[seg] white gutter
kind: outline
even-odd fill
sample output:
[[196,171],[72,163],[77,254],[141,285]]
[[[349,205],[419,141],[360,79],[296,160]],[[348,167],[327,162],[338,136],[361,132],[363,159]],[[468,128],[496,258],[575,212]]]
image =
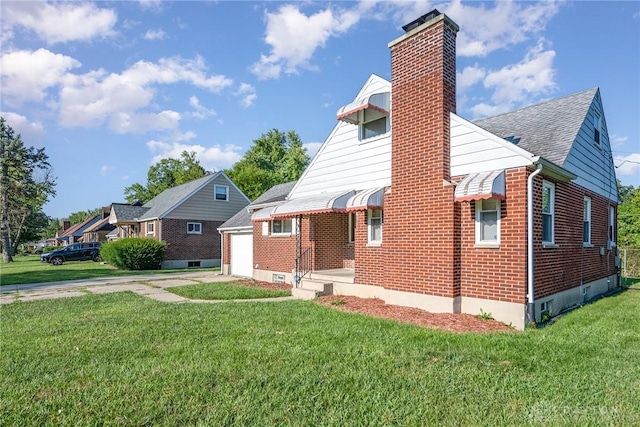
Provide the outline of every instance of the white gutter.
[[527,319],[528,323],[535,323],[534,285],[534,278],[533,269],[534,265],[533,260],[533,178],[542,171],[543,165],[539,163],[537,169],[529,175],[527,185],[527,229],[528,233],[527,242],[527,248],[528,252],[527,261],[527,296],[528,300],[527,307]]

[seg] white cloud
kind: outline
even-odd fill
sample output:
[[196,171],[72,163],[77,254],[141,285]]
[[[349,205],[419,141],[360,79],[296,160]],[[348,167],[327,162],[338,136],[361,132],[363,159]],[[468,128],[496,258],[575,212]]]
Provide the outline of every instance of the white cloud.
[[241,97],[241,105],[245,108],[251,107],[254,103],[257,98],[256,89],[252,85],[245,83],[241,83],[237,92],[236,91],[236,95]]
[[[60,96],[60,123],[67,127],[88,127],[99,126],[108,120],[112,130],[119,133],[134,132],[143,132],[155,129],[174,129],[180,119],[179,113],[169,111],[141,113],[139,110],[149,107],[154,99],[156,85],[184,82],[217,93],[232,84],[232,80],[220,75],[207,75],[205,64],[200,56],[191,60],[175,57],[161,59],[156,63],[140,61],[120,74],[113,73],[109,74],[103,70],[92,71],[82,75],[67,75]],[[137,123],[144,120],[147,123]]]
[[48,44],[61,43],[73,41],[87,41],[97,38],[103,38],[115,35],[114,27],[117,21],[117,13],[112,9],[100,8],[92,3],[69,2],[63,3],[33,2],[29,1],[21,2],[3,2],[2,9],[2,15],[3,39],[6,40],[12,37],[14,28],[19,27],[29,29]]
[[288,4],[280,7],[276,12],[266,14],[267,25],[265,38],[265,42],[272,48],[268,55],[261,55],[260,60],[252,65],[251,70],[259,79],[270,79],[279,77],[283,71],[288,74],[296,73],[301,69],[314,70],[318,69],[310,61],[316,49],[324,46],[329,39],[346,32],[359,21],[360,16],[357,10],[333,10],[329,8],[308,16],[301,12],[297,5]]
[[183,144],[179,142],[168,142],[153,140],[146,143],[151,152],[156,154],[151,160],[151,164],[158,163],[161,159],[170,158],[180,159],[182,151],[192,152],[196,152],[196,158],[206,170],[220,170],[231,167],[234,163],[241,159],[241,155],[242,147],[231,145],[222,146],[218,145],[207,147],[198,144],[194,145]]
[[640,153],[632,153],[625,156],[620,156],[618,155],[614,156],[614,163],[616,166],[616,174],[623,176],[631,176],[640,174]]
[[163,30],[159,29],[150,29],[148,30],[147,30],[143,37],[146,40],[160,40],[164,39],[166,34]]
[[5,119],[8,125],[13,129],[15,134],[21,135],[21,139],[26,146],[37,145],[44,134],[44,129],[42,124],[38,122],[31,122],[24,116],[11,112],[2,111],[0,113]]
[[610,136],[610,141],[614,147],[617,146],[619,146],[627,142],[628,138],[629,137],[623,136],[619,136],[614,134]]
[[555,57],[555,50],[543,50],[543,43],[540,43],[528,51],[524,59],[518,63],[509,65],[497,70],[487,71],[483,83],[486,89],[492,90],[491,103],[483,102],[470,108],[474,118],[497,114],[508,111],[523,105],[539,100],[541,96],[549,95],[556,89],[555,76],[555,71],[553,67],[553,61]]
[[307,155],[312,159],[317,153],[319,149],[322,145],[324,143],[320,142],[308,142],[310,143],[305,143],[304,142],[303,147],[307,149]]
[[477,66],[473,66],[465,67],[462,72],[458,73],[456,78],[457,90],[460,92],[464,92],[465,89],[472,86],[481,81],[486,75],[486,70],[485,70]]
[[189,99],[189,104],[193,107],[195,111],[189,113],[190,117],[202,120],[208,117],[217,115],[216,111],[212,109],[209,109],[201,105],[199,99],[195,96],[191,96]]
[[108,175],[111,171],[115,169],[113,166],[106,165],[102,165],[100,168],[100,173],[103,177],[104,176]]
[[31,101],[40,102],[46,99],[47,89],[58,85],[63,81],[66,74],[74,68],[82,66],[80,62],[71,57],[60,54],[56,54],[46,49],[41,48],[35,51],[21,50],[5,53],[0,58],[0,68],[2,72],[0,89],[5,101],[13,105],[19,105]]

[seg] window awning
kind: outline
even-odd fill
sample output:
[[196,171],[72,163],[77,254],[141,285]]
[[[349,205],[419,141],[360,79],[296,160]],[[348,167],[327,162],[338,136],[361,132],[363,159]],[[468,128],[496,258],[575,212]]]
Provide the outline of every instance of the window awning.
[[505,200],[505,175],[504,170],[497,170],[488,172],[476,173],[466,176],[457,186],[455,190],[455,202],[495,198]]
[[336,212],[346,212],[346,206],[348,199],[356,193],[353,190],[348,192],[332,193],[326,193],[293,199],[275,207],[271,213],[271,218],[284,217],[290,217],[302,214],[314,214]]
[[381,208],[383,205],[385,187],[377,188],[360,191],[347,200],[346,210],[349,211],[366,210],[372,208]]
[[358,113],[359,111],[368,109],[376,111],[383,116],[389,116],[390,108],[390,92],[386,92],[382,93],[378,93],[366,96],[344,106],[337,111],[337,119],[343,121],[354,124],[359,124]]
[[269,220],[271,217],[272,210],[276,207],[272,206],[271,207],[267,207],[262,209],[260,209],[252,213],[251,218],[252,221],[262,221]]

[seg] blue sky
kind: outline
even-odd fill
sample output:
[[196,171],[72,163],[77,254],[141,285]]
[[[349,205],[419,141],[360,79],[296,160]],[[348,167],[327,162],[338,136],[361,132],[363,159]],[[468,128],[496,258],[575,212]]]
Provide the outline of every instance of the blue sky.
[[165,2],[147,0],[98,2],[1,2],[1,113],[26,144],[45,148],[58,179],[57,195],[44,206],[46,214],[55,217],[124,201],[124,188],[136,182],[145,183],[148,167],[164,157],[178,157],[183,150],[194,151],[206,170],[218,170],[232,166],[261,134],[273,128],[297,131],[312,155],[336,124],[335,112],[343,105],[349,103],[372,72],[390,80],[389,42],[403,33],[401,26],[434,8],[448,14],[461,28],[457,41],[458,114],[471,120],[600,86],[618,174],[623,183],[640,186],[640,2],[429,2],[425,1],[301,2]]

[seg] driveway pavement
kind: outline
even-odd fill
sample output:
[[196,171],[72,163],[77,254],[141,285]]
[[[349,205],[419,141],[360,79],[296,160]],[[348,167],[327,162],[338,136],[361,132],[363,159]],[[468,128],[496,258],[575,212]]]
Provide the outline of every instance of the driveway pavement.
[[[241,278],[208,272],[190,272],[188,273],[154,274],[68,281],[39,283],[31,284],[4,286],[0,288],[0,304],[7,304],[17,301],[26,301],[59,298],[76,297],[91,294],[100,294],[117,292],[130,291],[149,298],[164,302],[183,303],[189,302],[202,303],[212,303],[229,302],[218,300],[193,300],[179,296],[165,290],[165,288],[192,284],[218,282],[225,282],[239,280]],[[294,299],[294,297],[281,297],[250,300],[233,300],[237,302],[250,302],[254,301],[271,302]]]

